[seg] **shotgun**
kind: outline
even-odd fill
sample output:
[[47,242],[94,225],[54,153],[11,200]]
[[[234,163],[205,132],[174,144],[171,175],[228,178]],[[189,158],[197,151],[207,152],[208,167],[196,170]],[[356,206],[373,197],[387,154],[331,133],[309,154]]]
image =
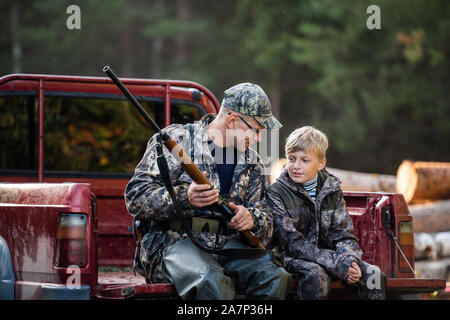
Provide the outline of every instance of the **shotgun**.
[[[156,124],[133,95],[129,91],[123,84],[109,66],[105,66],[103,70],[136,108],[139,112],[150,125],[156,133],[161,133],[162,137],[162,141],[165,146],[177,160],[180,165],[188,174],[192,180],[199,184],[206,184],[212,186],[210,182],[193,162],[191,159],[175,141],[165,132],[161,132],[161,128]],[[245,231],[239,231],[242,239],[249,245],[256,248],[265,249],[263,245],[260,242],[257,236],[253,234],[249,229]],[[228,222],[234,216],[234,212],[225,200],[219,195],[217,204],[220,211]]]

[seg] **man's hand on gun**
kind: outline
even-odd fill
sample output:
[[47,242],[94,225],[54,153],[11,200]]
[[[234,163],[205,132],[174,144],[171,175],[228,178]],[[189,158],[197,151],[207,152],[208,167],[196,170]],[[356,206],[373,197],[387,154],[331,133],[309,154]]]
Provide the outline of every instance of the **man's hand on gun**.
[[[190,203],[193,207],[199,208],[211,205],[218,201],[218,197],[219,193],[217,189],[211,189],[211,186],[207,184],[197,184],[194,180],[190,185],[188,189],[188,199]],[[204,171],[203,173],[206,177],[207,173],[208,172]]]
[[204,184],[199,184],[192,182],[188,190],[188,197],[190,204],[194,207],[199,208],[211,205],[218,201],[218,191],[214,189],[211,189],[211,186]]
[[[211,189],[211,186],[206,184],[199,184],[192,182],[188,189],[188,199],[190,203],[193,207],[199,208],[211,205],[217,202],[219,193],[217,189]],[[254,226],[253,218],[251,214],[244,206],[240,205],[236,205],[230,202],[229,205],[231,207],[235,214],[229,223],[230,227],[239,231],[251,230]],[[206,175],[206,171],[202,173]]]
[[250,230],[254,227],[254,224],[252,216],[250,212],[244,206],[240,205],[236,205],[230,201],[229,205],[233,210],[235,213],[234,217],[233,217],[229,223],[230,227],[239,231],[243,231]]

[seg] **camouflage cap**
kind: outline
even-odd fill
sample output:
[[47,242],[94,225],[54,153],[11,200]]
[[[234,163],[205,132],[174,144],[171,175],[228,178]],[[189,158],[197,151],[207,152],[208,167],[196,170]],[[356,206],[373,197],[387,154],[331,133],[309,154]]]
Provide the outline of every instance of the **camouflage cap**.
[[249,83],[240,83],[224,91],[224,97],[222,102],[222,106],[235,111],[252,117],[262,126],[267,129],[278,129],[282,127],[282,124],[272,115],[271,104],[268,97],[261,87],[255,84]]

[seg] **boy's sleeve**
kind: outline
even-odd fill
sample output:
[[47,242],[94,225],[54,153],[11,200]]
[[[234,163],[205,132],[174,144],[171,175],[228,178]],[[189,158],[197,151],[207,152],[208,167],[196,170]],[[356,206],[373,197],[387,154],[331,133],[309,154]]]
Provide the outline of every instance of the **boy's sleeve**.
[[342,266],[341,268],[348,270],[352,262],[357,262],[360,266],[361,262],[362,252],[359,246],[357,237],[355,236],[351,217],[347,210],[345,201],[341,189],[338,199],[338,203],[331,222],[327,240],[334,246],[338,254],[338,258]]
[[301,259],[317,263],[324,268],[327,272],[336,277],[345,280],[347,276],[348,269],[344,270],[340,268],[340,264],[338,258],[338,254],[336,251],[319,247],[315,244],[304,240],[304,235],[295,228],[295,219],[290,216],[286,207],[281,197],[275,192],[269,190],[266,197],[269,210],[271,211],[274,219],[274,238],[273,244],[280,246],[287,256],[297,259]]
[[247,191],[245,196],[243,205],[247,208],[252,215],[255,227],[251,230],[259,239],[262,245],[266,246],[271,240],[273,233],[273,217],[266,204],[266,200],[264,196],[266,192],[265,177],[262,173],[262,164],[259,164],[251,171],[248,184]]

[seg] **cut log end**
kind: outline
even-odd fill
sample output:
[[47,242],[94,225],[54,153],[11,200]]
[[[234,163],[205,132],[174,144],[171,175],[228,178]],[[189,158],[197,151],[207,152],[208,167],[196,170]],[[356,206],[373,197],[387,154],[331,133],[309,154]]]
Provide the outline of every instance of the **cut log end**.
[[397,171],[396,180],[396,189],[398,193],[403,193],[405,200],[409,203],[413,199],[417,185],[418,177],[412,161],[406,160],[405,159],[399,167]]
[[402,193],[408,203],[416,203],[428,199],[432,200],[445,199],[450,199],[450,162],[420,162],[422,161],[413,162],[405,160],[400,166],[397,173],[397,192]]

